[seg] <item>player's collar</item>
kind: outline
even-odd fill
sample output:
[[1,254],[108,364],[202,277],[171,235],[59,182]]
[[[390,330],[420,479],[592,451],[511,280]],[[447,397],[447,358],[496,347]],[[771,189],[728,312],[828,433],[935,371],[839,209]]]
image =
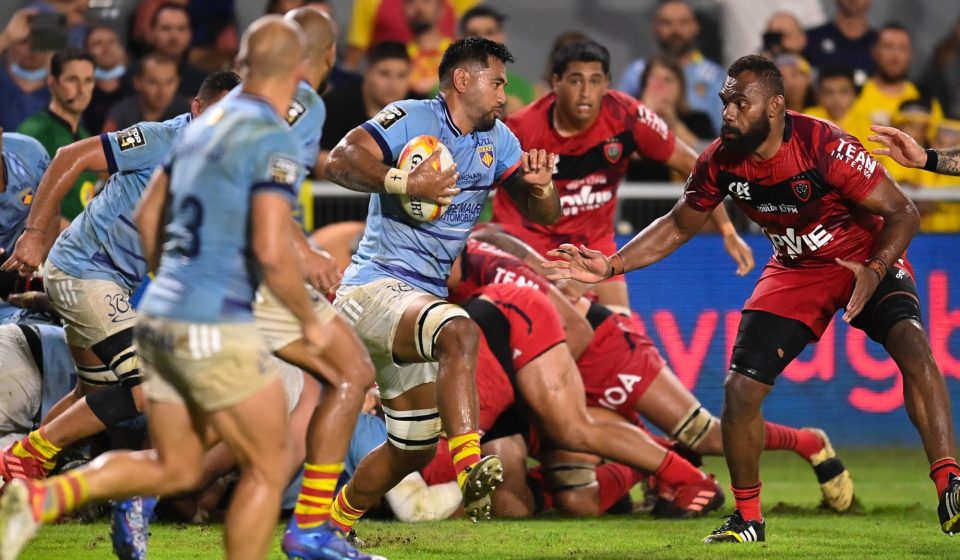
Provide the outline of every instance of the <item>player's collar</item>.
[[784,121],[783,142],[788,142],[792,136],[793,128],[793,119],[792,115],[788,112],[786,112]]
[[463,135],[454,122],[443,93],[438,93],[437,98],[439,101],[447,124],[457,138]]

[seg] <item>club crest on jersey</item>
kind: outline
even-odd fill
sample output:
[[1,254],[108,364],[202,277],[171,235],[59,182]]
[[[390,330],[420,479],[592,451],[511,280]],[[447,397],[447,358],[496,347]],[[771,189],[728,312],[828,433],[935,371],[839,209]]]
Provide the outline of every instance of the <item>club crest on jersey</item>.
[[306,107],[301,102],[296,99],[292,99],[290,106],[288,109],[286,117],[286,121],[291,128],[306,112]]
[[491,167],[494,161],[494,154],[493,145],[489,143],[479,145],[476,149],[480,162],[487,168]]
[[795,195],[800,201],[805,202],[809,201],[812,191],[811,185],[809,181],[804,179],[805,180],[796,180],[791,183],[791,187]]
[[621,142],[616,140],[609,140],[604,147],[604,155],[611,164],[617,163],[621,158],[623,151],[623,146]]
[[139,126],[133,126],[116,133],[117,141],[121,152],[140,147],[146,145],[146,141],[141,129]]
[[19,192],[17,196],[23,205],[27,206],[31,205],[34,197],[34,189],[31,187],[27,187]]

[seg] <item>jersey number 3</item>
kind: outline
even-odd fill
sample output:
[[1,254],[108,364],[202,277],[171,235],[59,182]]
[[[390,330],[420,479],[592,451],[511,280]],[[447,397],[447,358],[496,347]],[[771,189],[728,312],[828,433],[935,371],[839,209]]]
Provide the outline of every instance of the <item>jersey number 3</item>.
[[178,207],[175,215],[178,219],[176,226],[169,229],[170,238],[168,250],[189,258],[196,257],[200,251],[200,241],[198,231],[203,222],[204,214],[202,204],[198,198],[191,195],[183,198]]

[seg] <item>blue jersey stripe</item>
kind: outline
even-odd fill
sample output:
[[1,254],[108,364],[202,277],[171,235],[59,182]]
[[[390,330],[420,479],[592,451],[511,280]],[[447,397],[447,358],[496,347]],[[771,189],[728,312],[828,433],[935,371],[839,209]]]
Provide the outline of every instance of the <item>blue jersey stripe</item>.
[[296,199],[297,197],[296,193],[291,185],[277,182],[259,182],[252,185],[250,190],[252,194],[258,194],[268,192],[273,192],[282,194],[292,199]]
[[99,251],[92,256],[92,261],[98,264],[109,267],[114,270],[126,279],[132,285],[136,285],[142,282],[143,278],[124,270],[120,269],[110,257],[101,251]]
[[102,133],[100,136],[102,146],[107,162],[109,174],[114,174],[118,172],[118,167],[116,161],[109,138],[108,133]]
[[423,282],[440,287],[446,287],[447,285],[445,280],[429,276],[397,266],[387,264],[380,262],[376,264],[385,270],[402,278],[408,280]]
[[126,255],[136,260],[146,263],[145,258],[141,255],[123,247],[118,247],[118,249]]
[[408,245],[397,245],[397,248],[404,249],[420,255],[433,258],[438,261],[444,263],[448,264],[452,264],[455,259],[447,259],[441,258],[433,253],[419,248]]
[[460,241],[464,239],[464,236],[457,236],[441,234],[441,233],[429,230],[409,223],[397,217],[390,215],[385,215],[384,217],[392,222],[402,224],[413,229],[440,239],[455,241]]
[[134,223],[124,216],[120,215],[121,216],[118,216],[119,221],[128,226],[136,232],[139,233],[138,227]]
[[360,126],[369,133],[377,143],[383,154],[383,162],[390,165],[394,160],[390,147],[381,133],[373,125],[368,122],[365,122]]

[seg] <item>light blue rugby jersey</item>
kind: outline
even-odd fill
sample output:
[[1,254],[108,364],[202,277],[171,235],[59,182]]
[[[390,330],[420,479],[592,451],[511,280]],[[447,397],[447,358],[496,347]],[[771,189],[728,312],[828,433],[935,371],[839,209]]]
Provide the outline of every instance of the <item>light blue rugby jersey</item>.
[[200,323],[252,321],[251,305],[260,274],[249,240],[251,198],[262,193],[281,194],[292,203],[302,172],[300,147],[291,130],[265,99],[242,93],[221,101],[188,126],[165,166],[170,174],[169,209],[165,218],[163,250],[157,275],[147,288],[140,306],[142,312],[176,320]]
[[142,122],[121,131],[101,134],[101,141],[111,175],[101,192],[94,197],[84,210],[59,237],[50,252],[49,260],[61,270],[76,278],[110,280],[132,292],[143,281],[147,273],[138,232],[133,220],[133,213],[155,168],[161,165],[192,118],[191,114],[187,113],[163,122]]
[[12,252],[15,244],[24,227],[40,180],[50,163],[50,158],[45,148],[36,140],[20,133],[4,132],[2,136],[3,143],[2,160],[3,168],[0,173],[6,173],[6,188],[0,195],[0,246],[5,251],[0,257],[0,262],[4,261]]
[[346,285],[364,284],[382,278],[395,278],[441,298],[447,295],[446,282],[453,262],[463,248],[466,238],[478,220],[492,185],[518,168],[522,154],[519,142],[512,132],[499,120],[491,131],[463,135],[454,124],[442,94],[431,100],[406,100],[392,104],[361,126],[374,137],[383,152],[385,163],[395,166],[401,150],[409,140],[420,135],[436,136],[450,151],[461,175],[457,185],[461,190],[440,220],[428,223],[416,221],[405,213],[397,195],[377,194],[371,196],[365,232],[357,253],[345,273],[342,283]]

